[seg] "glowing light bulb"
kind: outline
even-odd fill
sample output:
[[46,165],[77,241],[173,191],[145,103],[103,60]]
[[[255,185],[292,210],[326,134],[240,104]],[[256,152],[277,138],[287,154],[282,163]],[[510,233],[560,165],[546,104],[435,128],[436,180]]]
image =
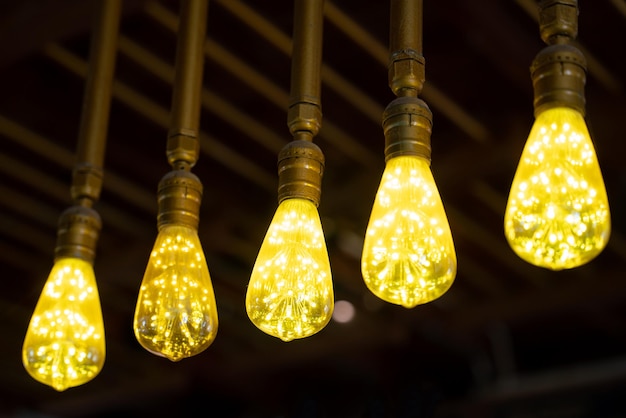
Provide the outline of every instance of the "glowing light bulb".
[[205,350],[215,339],[218,327],[217,311],[213,288],[205,258],[196,229],[182,225],[165,225],[160,229],[142,281],[134,317],[134,330],[136,338],[143,347],[154,354],[176,361],[195,355]]
[[291,198],[280,202],[263,242],[254,266],[246,296],[246,307],[249,318],[260,329],[266,333],[286,341],[310,336],[321,330],[331,319],[334,306],[334,297],[329,259],[317,207],[309,199]]
[[22,353],[23,364],[28,373],[36,380],[60,391],[83,384],[93,379],[102,369],[105,359],[105,341],[103,321],[99,297],[92,265],[88,262],[77,258],[61,258],[55,262],[39,299],[27,330]]
[[416,156],[398,156],[388,160],[378,189],[365,236],[362,259],[362,273],[367,287],[377,296],[385,301],[409,308],[429,302],[439,297],[449,289],[456,275],[456,256],[452,237],[444,208],[427,160]]
[[577,267],[588,262],[598,255],[607,244],[610,233],[610,214],[606,191],[594,148],[582,115],[574,109],[562,107],[546,110],[539,114],[532,128],[513,181],[506,208],[504,225],[506,238],[517,255],[531,264],[555,270]]

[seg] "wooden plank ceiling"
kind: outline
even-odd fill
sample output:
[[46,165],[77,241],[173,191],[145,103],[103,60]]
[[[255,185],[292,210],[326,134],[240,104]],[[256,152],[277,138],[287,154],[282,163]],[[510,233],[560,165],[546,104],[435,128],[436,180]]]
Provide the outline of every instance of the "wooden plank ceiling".
[[106,325],[107,359],[101,375],[85,386],[58,393],[32,380],[22,368],[20,351],[27,324],[52,263],[58,214],[70,204],[69,181],[78,131],[94,2],[71,0],[3,2],[0,17],[0,265],[3,289],[0,293],[0,416],[96,417],[129,415],[184,416],[196,410],[222,417],[363,417],[436,416],[440,417],[623,416],[626,409],[617,400],[626,383],[626,240],[625,101],[626,65],[626,2],[620,0],[581,1],[579,43],[590,63],[587,87],[587,117],[603,172],[611,205],[613,228],[608,248],[592,263],[570,271],[552,272],[528,265],[514,255],[503,237],[502,222],[508,189],[533,119],[529,64],[543,45],[538,33],[536,4],[531,0],[469,2],[465,0],[431,1],[424,4],[424,49],[427,83],[422,96],[434,113],[432,169],[449,217],[458,257],[458,274],[452,289],[437,302],[409,310],[376,301],[363,284],[359,267],[360,247],[383,165],[382,110],[394,98],[387,85],[388,1],[326,0],[323,54],[323,127],[317,141],[327,160],[320,208],[332,265],[336,297],[355,304],[357,317],[348,324],[331,323],[316,336],[286,344],[261,332],[248,321],[244,307],[245,290],[257,252],[276,205],[276,154],[290,138],[287,127],[293,2],[289,1],[215,0],[210,3],[202,107],[201,157],[194,171],[204,183],[200,233],[215,288],[221,326],[215,343],[201,355],[175,364],[145,352],[134,339],[131,321],[138,289],[156,232],[156,184],[169,169],[164,153],[172,85],[179,2],[125,0],[107,147],[103,196],[96,206],[104,221],[95,267]]

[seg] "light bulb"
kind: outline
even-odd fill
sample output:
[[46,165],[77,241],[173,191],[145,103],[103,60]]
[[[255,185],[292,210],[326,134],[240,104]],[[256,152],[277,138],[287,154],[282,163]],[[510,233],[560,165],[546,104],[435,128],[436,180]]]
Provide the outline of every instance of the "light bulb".
[[246,310],[251,321],[261,330],[284,341],[307,337],[320,331],[331,319],[334,306],[334,297],[329,259],[318,211],[315,205],[307,199],[299,198],[288,198],[279,204],[262,244],[252,272],[246,296]]
[[406,155],[392,158],[388,160],[378,189],[365,236],[362,259],[362,273],[367,287],[377,296],[385,301],[409,308],[437,299],[449,289],[455,277],[457,264],[453,240],[443,205],[427,160],[417,156]]
[[216,337],[218,326],[217,309],[212,284],[204,254],[195,228],[183,225],[170,224],[161,227],[151,254],[141,285],[134,317],[134,332],[139,343],[148,351],[175,361],[198,354],[206,349]]
[[105,338],[103,321],[99,297],[92,265],[88,262],[77,258],[60,258],[54,264],[37,304],[29,325],[23,346],[22,356],[24,367],[33,378],[60,391],[83,384],[93,379],[102,369],[105,359]]
[[607,196],[601,172],[589,133],[581,113],[571,108],[558,107],[543,111],[537,117],[523,151],[512,185],[508,200],[504,222],[506,239],[517,255],[533,265],[558,270],[576,267],[588,262],[598,255],[607,244],[610,233],[610,214]]

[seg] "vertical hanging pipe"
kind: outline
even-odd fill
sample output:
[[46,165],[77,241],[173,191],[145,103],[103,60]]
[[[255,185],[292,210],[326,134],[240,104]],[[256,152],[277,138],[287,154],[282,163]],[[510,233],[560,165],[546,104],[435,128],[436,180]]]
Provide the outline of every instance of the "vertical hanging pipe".
[[390,53],[388,73],[389,86],[397,97],[387,107],[383,115],[383,125],[386,140],[385,153],[386,161],[399,155],[414,155],[422,157],[430,161],[431,157],[430,137],[432,126],[432,114],[426,103],[418,97],[423,87],[425,80],[425,60],[422,54],[422,22],[423,0],[391,0],[390,9]]
[[183,0],[181,4],[175,67],[175,77],[173,89],[170,122],[166,150],[167,159],[173,169],[161,179],[158,188],[158,228],[171,224],[183,224],[198,229],[200,208],[203,189],[202,184],[198,177],[189,170],[196,164],[199,154],[199,132],[201,109],[201,89],[203,81],[204,53],[203,49],[206,39],[208,0]]
[[425,79],[425,62],[422,52],[422,20],[423,0],[391,0],[390,13],[390,50],[389,85],[396,96],[407,96],[416,97],[421,92]]
[[278,202],[294,197],[305,198],[319,205],[321,193],[321,183],[325,160],[321,149],[312,142],[321,127],[322,120],[321,103],[321,73],[323,26],[323,0],[295,0],[292,62],[290,103],[288,110],[288,126],[294,139],[280,151],[278,158],[278,171],[279,175]]
[[93,34],[91,39],[89,65],[83,102],[82,113],[79,131],[77,151],[77,163],[73,171],[73,177],[71,191],[72,198],[76,203],[89,207],[99,199],[102,186],[104,158],[108,128],[111,98],[111,88],[114,76],[121,7],[121,0],[102,0],[97,15]]
[[99,199],[103,180],[103,166],[111,99],[111,87],[113,82],[120,18],[121,0],[100,0],[91,41],[89,65],[80,124],[77,149],[77,162],[74,166],[70,191],[74,204],[63,212],[59,218],[55,259],[66,257],[75,257],[93,263],[101,225],[100,215],[91,207]]
[[321,126],[321,72],[323,29],[323,0],[296,0],[294,12],[294,26],[290,100],[288,114],[288,126],[295,140],[306,140],[311,141],[317,134]]
[[199,156],[199,132],[201,101],[201,89],[203,78],[204,55],[203,51],[205,42],[207,21],[208,0],[183,0],[181,7],[181,16],[178,33],[174,83],[172,99],[170,127],[168,134],[167,157],[173,168],[187,170],[194,166]]

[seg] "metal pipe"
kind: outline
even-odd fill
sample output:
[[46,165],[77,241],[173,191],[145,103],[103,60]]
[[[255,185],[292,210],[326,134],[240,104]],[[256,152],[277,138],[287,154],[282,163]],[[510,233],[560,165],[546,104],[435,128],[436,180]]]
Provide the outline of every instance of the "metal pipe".
[[392,23],[390,30],[390,51],[393,56],[393,52],[404,50],[413,50],[422,56],[422,20],[423,0],[392,0],[390,3],[390,19]]
[[[487,128],[431,82],[424,86],[421,97],[440,113],[446,117],[476,142],[483,143],[490,141],[491,134]],[[348,15],[342,11],[330,1],[326,1],[325,10],[325,17],[338,28],[358,46],[382,65],[387,66],[389,61],[389,48],[374,37]],[[217,0],[223,3],[227,1],[229,5],[236,0]],[[328,128],[328,122],[325,122],[325,127]]]
[[111,89],[115,64],[116,46],[119,29],[121,4],[121,0],[102,0],[97,14],[92,37],[89,66],[77,149],[78,161],[73,170],[71,194],[76,204],[66,209],[59,218],[55,251],[55,259],[74,257],[93,263],[95,257],[97,242],[102,223],[99,214],[90,207],[98,200],[102,186],[104,151],[105,149],[111,97]]
[[[252,161],[244,157],[239,153],[224,145],[223,141],[200,131],[199,141],[201,150],[212,159],[219,162],[237,174],[268,191],[275,191],[275,181],[274,177]],[[113,94],[116,98],[153,123],[168,130],[168,109],[157,104],[153,101],[117,79],[113,85]],[[87,64],[79,57],[57,44],[49,44],[43,49],[46,55],[65,68],[78,76],[85,77]],[[140,207],[153,208],[154,204],[141,204]],[[153,196],[145,202],[153,201]],[[110,175],[107,185],[111,186],[110,181]],[[130,201],[134,201],[132,197],[127,197]],[[209,155],[207,149],[211,151]]]
[[74,200],[89,206],[98,199],[102,188],[103,166],[111,99],[111,89],[115,67],[117,39],[119,31],[121,0],[102,0],[96,15],[94,30],[91,40],[89,66],[78,138],[77,155],[78,161],[73,170],[73,178],[71,192]]
[[388,105],[383,114],[383,125],[385,136],[385,161],[400,156],[407,155],[418,156],[430,162],[431,154],[430,140],[432,129],[432,114],[425,102],[417,97],[423,88],[425,77],[425,62],[421,52],[422,44],[422,15],[423,5],[422,0],[391,0],[390,15],[390,29],[389,86],[397,98]]
[[390,8],[390,39],[389,72],[389,85],[396,96],[404,96],[417,97],[423,88],[425,77],[425,62],[422,53],[422,15],[423,5],[422,0],[392,0]]
[[288,124],[293,140],[282,149],[278,157],[278,172],[279,176],[278,197],[279,203],[288,198],[301,198],[310,200],[318,207],[321,195],[321,185],[325,162],[323,152],[312,141],[319,131],[322,119],[321,108],[321,73],[324,0],[295,0],[291,84],[291,95],[288,113]]
[[[205,53],[207,57],[218,63],[250,88],[263,96],[272,103],[280,108],[287,108],[289,103],[289,92],[283,89],[258,71],[247,64],[213,40],[207,39],[205,46]],[[238,0],[217,0],[220,4],[266,39],[279,50],[291,56],[291,41],[290,37],[281,32],[278,28]],[[360,142],[325,119],[324,128],[320,133],[326,140],[348,156],[369,168],[379,160],[376,155]],[[350,93],[339,85],[346,85],[345,80],[339,81],[339,77],[333,77],[334,70],[322,64],[322,80],[327,82],[330,88],[345,96],[353,95],[355,106],[362,106],[365,113],[371,114],[374,120],[379,121],[383,109],[375,105],[378,110],[372,108],[373,100],[360,91],[354,95],[354,87]],[[176,16],[158,3],[148,2],[145,8],[147,14],[169,30],[174,30],[177,26]],[[466,120],[460,126],[469,129],[475,126],[475,122]],[[216,147],[211,147],[213,155]],[[201,143],[201,150],[206,148]],[[325,5],[330,4],[326,0]],[[120,46],[123,51],[122,42]]]
[[208,0],[184,0],[181,5],[180,25],[178,34],[172,104],[166,154],[172,170],[161,179],[158,189],[158,230],[167,225],[186,225],[197,230],[203,187],[199,178],[189,171],[195,164],[199,155],[199,132],[204,60],[204,47],[206,35]]
[[198,141],[201,103],[201,89],[203,78],[204,56],[203,51],[206,35],[206,25],[208,6],[208,0],[184,0],[181,5],[181,14],[177,44],[175,71],[175,77],[172,100],[170,126],[168,134],[167,153],[168,160],[172,167],[187,169],[194,166],[198,158],[199,150],[199,145]]
[[319,131],[321,124],[321,70],[323,26],[323,0],[295,0],[293,46],[291,80],[291,91],[288,115],[288,125],[294,138],[305,140],[311,140]]

